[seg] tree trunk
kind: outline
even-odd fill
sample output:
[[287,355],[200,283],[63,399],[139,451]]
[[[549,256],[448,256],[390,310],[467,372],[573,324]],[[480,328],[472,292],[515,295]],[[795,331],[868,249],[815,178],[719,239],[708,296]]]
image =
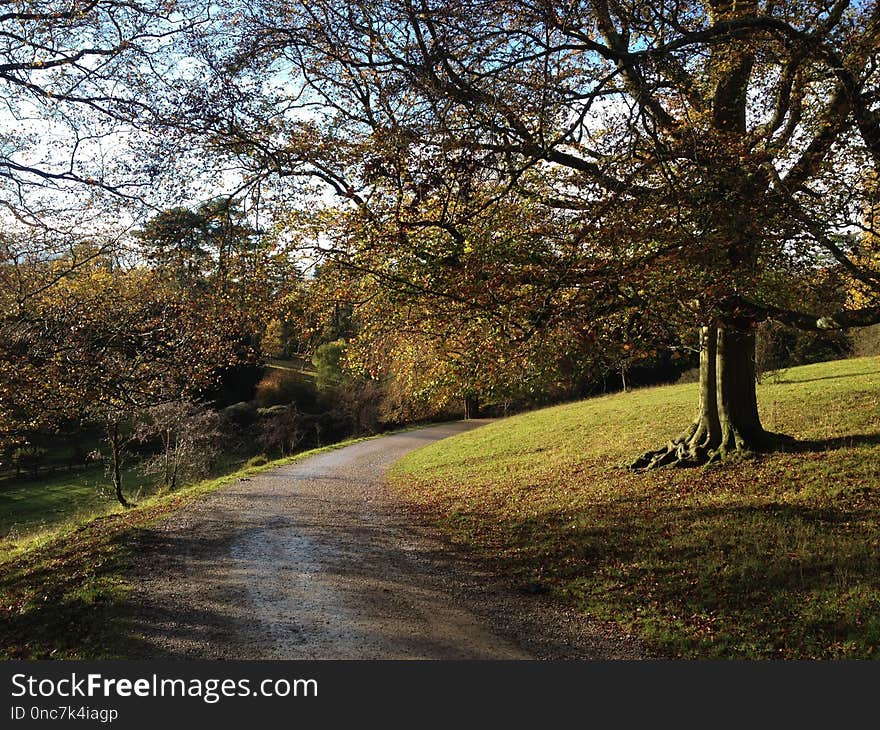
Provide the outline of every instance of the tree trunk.
[[[170,476],[168,484],[169,491],[176,491],[177,487],[178,475],[180,464],[180,446],[177,432],[172,433],[169,429],[168,445],[170,464]],[[171,450],[173,447],[173,453]]]
[[167,488],[170,487],[171,479],[171,434],[170,429],[166,428],[162,432],[163,452],[163,486]]
[[743,330],[730,326],[711,325],[700,328],[700,389],[698,414],[691,426],[662,448],[644,453],[629,466],[634,469],[650,469],[665,466],[695,466],[722,459],[735,453],[745,453],[765,450],[776,443],[779,437],[764,430],[760,422],[757,403],[754,354],[755,350],[755,335],[753,330]]
[[708,454],[721,443],[721,428],[717,404],[717,354],[718,330],[716,324],[711,324],[700,328],[700,384],[698,413],[691,426],[662,448],[647,452],[634,461],[630,466],[634,469],[647,469],[670,465],[696,465],[708,461]]
[[114,420],[108,427],[108,434],[111,448],[112,470],[112,479],[116,497],[119,502],[123,507],[128,508],[134,506],[127,501],[124,495],[122,487],[121,469],[122,455],[122,448],[118,422]]
[[764,431],[759,418],[756,389],[755,350],[755,330],[742,331],[732,327],[720,327],[718,334],[717,355],[718,413],[721,429],[721,441],[719,449],[719,457],[737,451],[760,451],[768,445],[769,435]]
[[466,396],[464,400],[465,410],[465,420],[479,418],[479,414],[480,406],[479,399],[474,396]]
[[721,428],[718,411],[717,374],[717,354],[718,330],[716,324],[700,328],[700,389],[698,414],[693,429],[693,434],[689,437],[691,457],[698,459],[700,451],[707,451],[715,448],[721,440]]

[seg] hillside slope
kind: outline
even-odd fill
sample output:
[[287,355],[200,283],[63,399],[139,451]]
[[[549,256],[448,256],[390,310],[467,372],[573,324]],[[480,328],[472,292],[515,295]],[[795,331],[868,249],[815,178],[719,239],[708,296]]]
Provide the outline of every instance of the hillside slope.
[[793,368],[758,387],[765,427],[794,436],[801,442],[797,451],[701,468],[633,474],[621,467],[635,455],[672,437],[688,423],[697,405],[697,385],[691,384],[641,390],[555,407],[502,420],[416,451],[395,465],[392,482],[407,499],[427,512],[454,540],[474,547],[528,591],[550,592],[601,619],[616,621],[666,655],[696,657],[870,657],[880,653],[880,360],[876,356]]

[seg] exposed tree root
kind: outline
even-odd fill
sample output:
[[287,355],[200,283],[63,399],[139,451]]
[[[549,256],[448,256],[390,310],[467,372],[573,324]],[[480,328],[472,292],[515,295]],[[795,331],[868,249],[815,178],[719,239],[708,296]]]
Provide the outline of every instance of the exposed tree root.
[[668,466],[681,468],[699,466],[708,462],[712,455],[713,448],[712,439],[708,438],[708,433],[704,433],[705,429],[701,429],[699,423],[695,422],[685,431],[661,448],[649,451],[640,456],[629,465],[630,469],[639,471],[664,467]]
[[635,471],[645,471],[664,467],[679,468],[691,468],[735,458],[749,458],[761,453],[787,450],[796,442],[791,436],[764,431],[746,436],[732,430],[728,430],[719,438],[696,422],[687,430],[661,448],[644,453],[632,462],[628,468]]

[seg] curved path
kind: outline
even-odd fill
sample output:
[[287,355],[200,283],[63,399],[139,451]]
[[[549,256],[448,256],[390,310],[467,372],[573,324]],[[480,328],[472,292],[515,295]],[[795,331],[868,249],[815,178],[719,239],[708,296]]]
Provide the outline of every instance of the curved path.
[[544,598],[514,592],[465,555],[458,554],[423,526],[386,490],[381,481],[386,468],[410,450],[480,424],[460,422],[379,438],[318,455],[233,484],[187,506],[140,536],[137,547],[136,588],[132,597],[134,632],[148,657],[309,659],[424,658],[461,659],[491,658],[636,657],[641,654],[633,642],[550,604]]

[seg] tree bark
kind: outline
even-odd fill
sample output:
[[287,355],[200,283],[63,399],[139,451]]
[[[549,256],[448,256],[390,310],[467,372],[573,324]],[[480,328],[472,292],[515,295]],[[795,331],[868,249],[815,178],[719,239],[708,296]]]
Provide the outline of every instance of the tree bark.
[[683,432],[662,448],[646,452],[629,466],[634,469],[650,469],[670,465],[681,466],[702,464],[707,461],[711,452],[721,443],[721,428],[718,410],[717,387],[717,327],[714,323],[700,328],[700,389],[698,413],[693,423]]
[[689,440],[691,446],[690,450],[692,458],[698,459],[699,450],[715,449],[721,438],[721,429],[718,412],[717,387],[717,326],[714,324],[700,328],[700,390],[698,415],[695,423],[694,432]]
[[721,326],[718,332],[717,355],[717,388],[718,414],[721,430],[721,441],[717,455],[722,457],[736,451],[760,451],[768,444],[768,436],[761,424],[757,404],[755,358],[755,333],[754,329],[742,330],[728,326]]
[[465,410],[465,420],[479,418],[480,406],[479,399],[474,396],[466,396],[464,400]]
[[[169,438],[168,443],[170,463],[170,479],[168,485],[169,490],[173,492],[177,489],[177,484],[180,461],[180,446],[176,430],[173,434],[169,431]],[[172,446],[173,439],[173,452],[171,452]]]
[[108,434],[111,448],[112,470],[112,479],[116,497],[119,502],[123,507],[128,508],[133,506],[125,497],[123,492],[121,475],[122,447],[118,421],[114,421],[108,426]]
[[753,329],[740,329],[731,325],[712,325],[700,328],[700,393],[698,414],[691,426],[662,448],[647,452],[631,463],[630,468],[640,470],[671,466],[681,467],[696,466],[722,459],[737,453],[744,454],[766,450],[780,443],[785,438],[766,432],[761,424],[757,405],[755,366],[755,334]]

